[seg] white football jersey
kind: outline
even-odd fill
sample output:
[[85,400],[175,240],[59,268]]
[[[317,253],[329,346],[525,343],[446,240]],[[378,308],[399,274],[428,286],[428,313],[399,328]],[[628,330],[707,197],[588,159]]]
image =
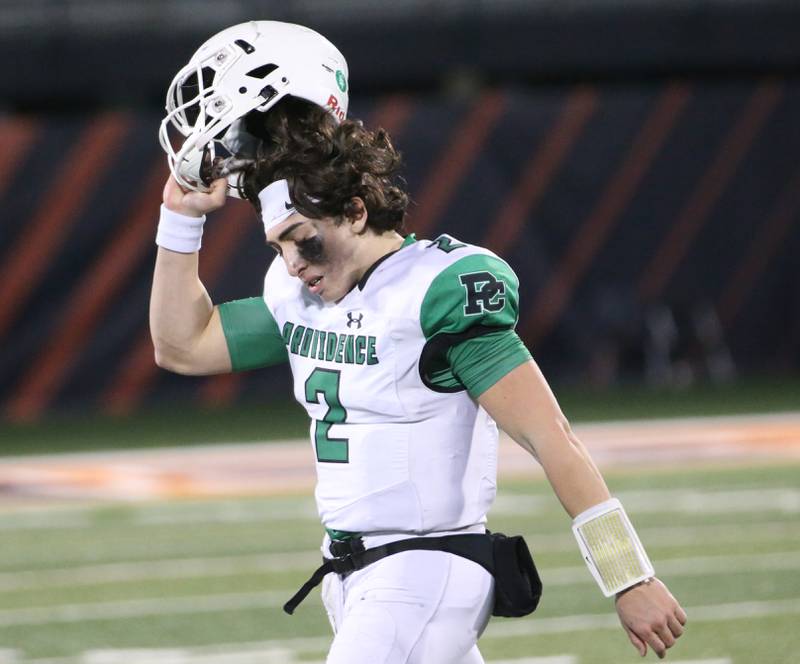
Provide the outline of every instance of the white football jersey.
[[506,263],[487,250],[459,242],[449,236],[416,242],[411,235],[399,250],[380,261],[367,278],[337,303],[326,303],[308,291],[299,279],[289,275],[283,260],[277,256],[265,277],[264,299],[286,344],[294,381],[294,395],[309,413],[318,480],[315,495],[321,520],[328,530],[359,532],[425,532],[456,529],[483,522],[495,496],[498,430],[494,422],[449,371],[444,354],[453,343],[499,328],[512,329],[517,321],[517,278]]

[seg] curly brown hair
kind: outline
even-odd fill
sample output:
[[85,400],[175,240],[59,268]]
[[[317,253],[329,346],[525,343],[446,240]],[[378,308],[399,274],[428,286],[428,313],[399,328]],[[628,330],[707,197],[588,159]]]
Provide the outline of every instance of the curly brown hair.
[[260,212],[259,192],[270,183],[280,179],[287,179],[292,201],[299,212],[310,218],[332,217],[336,224],[359,215],[361,206],[353,200],[356,196],[363,200],[368,214],[366,226],[378,234],[388,231],[402,231],[409,199],[397,174],[401,163],[401,156],[395,149],[388,134],[382,129],[370,132],[359,120],[345,120],[340,124],[323,108],[298,98],[286,97],[267,113],[251,113],[245,117],[245,130],[261,140],[256,158],[244,166],[240,184],[240,193]]

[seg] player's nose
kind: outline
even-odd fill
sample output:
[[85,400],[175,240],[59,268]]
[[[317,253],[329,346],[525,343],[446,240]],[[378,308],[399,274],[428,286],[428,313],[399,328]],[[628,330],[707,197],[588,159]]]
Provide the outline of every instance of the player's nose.
[[306,268],[306,264],[298,254],[287,255],[285,259],[287,269],[290,275],[294,277],[299,277]]

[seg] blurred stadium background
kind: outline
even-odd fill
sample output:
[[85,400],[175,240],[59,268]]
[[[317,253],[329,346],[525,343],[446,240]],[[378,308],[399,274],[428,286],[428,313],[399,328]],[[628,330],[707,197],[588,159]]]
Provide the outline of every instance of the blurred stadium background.
[[[295,439],[308,427],[300,407],[287,403],[289,376],[285,367],[216,378],[181,378],[155,368],[146,324],[158,204],[167,168],[156,138],[167,84],[203,40],[223,27],[253,18],[292,21],[318,29],[341,49],[350,64],[351,115],[388,130],[403,153],[413,205],[407,229],[427,238],[443,232],[493,249],[508,260],[521,278],[521,332],[571,417],[577,421],[800,411],[800,6],[796,0],[354,0],[160,0],[1,0],[0,10],[0,228],[0,509],[0,662],[259,662],[320,661],[326,631],[320,607],[303,607],[309,619],[283,617],[278,603],[311,566],[319,530],[307,499],[288,481],[296,466],[278,466],[267,498],[246,483],[247,467],[223,489],[189,487],[179,468],[191,466],[188,456],[157,474],[141,457],[75,463],[75,457],[46,457],[47,472],[35,473],[32,453]],[[603,456],[608,435],[585,429],[617,489],[633,493],[632,504],[683,599],[712,620],[685,639],[684,662],[799,662],[800,534],[800,426],[796,414],[764,419],[684,420],[680,432],[661,421],[634,430],[645,443],[624,455]],[[607,628],[608,607],[588,584],[567,536],[568,528],[540,477],[510,479],[498,507],[498,526],[527,533],[555,569],[551,604],[544,605],[543,627],[499,621],[484,649],[493,661],[572,663],[634,661],[620,635]],[[215,301],[257,295],[268,259],[259,223],[246,205],[232,203],[209,221],[201,259],[201,273]],[[683,488],[691,497],[675,515],[669,508]],[[285,541],[263,541],[274,528],[286,530]],[[232,448],[233,458],[269,450]],[[128,498],[165,500],[128,507]],[[136,654],[126,648],[161,648],[160,653]]]

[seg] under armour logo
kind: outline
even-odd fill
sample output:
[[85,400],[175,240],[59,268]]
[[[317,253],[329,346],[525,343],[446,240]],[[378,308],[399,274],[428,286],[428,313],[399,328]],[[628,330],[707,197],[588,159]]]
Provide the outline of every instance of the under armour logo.
[[348,321],[347,322],[347,327],[351,329],[354,325],[358,329],[360,329],[362,324],[361,322],[363,318],[363,313],[359,314],[357,317],[353,315],[353,312],[347,312]]
[[289,202],[285,202],[284,205],[286,210],[292,210],[293,208],[293,204]]

